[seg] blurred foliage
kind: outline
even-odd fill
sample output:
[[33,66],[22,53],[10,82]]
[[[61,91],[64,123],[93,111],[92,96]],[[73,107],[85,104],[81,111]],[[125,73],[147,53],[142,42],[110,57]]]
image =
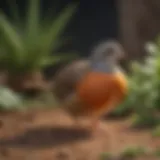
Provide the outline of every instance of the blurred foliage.
[[159,158],[160,158],[160,147],[158,148],[154,151],[154,155]]
[[0,110],[2,111],[6,111],[13,110],[21,108],[23,101],[21,96],[16,94],[16,93],[9,89],[3,86],[0,86]]
[[143,113],[139,114],[136,113],[132,115],[130,119],[132,123],[133,128],[134,127],[139,127],[137,128],[141,127],[139,128],[143,127],[144,128],[151,127],[155,126],[155,128],[158,123],[159,125],[159,122],[158,117],[155,116],[154,118],[154,115],[146,115],[148,116],[141,114]]
[[155,43],[150,43],[146,45],[146,49],[149,55],[145,58],[144,63],[133,62],[131,65],[131,74],[128,78],[129,86],[129,90],[128,95],[124,103],[115,110],[114,113],[118,115],[123,114],[128,110],[132,110],[137,115],[133,117],[134,123],[135,124],[139,124],[152,125],[156,123],[159,123],[159,117],[158,113],[160,109],[160,39],[158,38]]
[[55,107],[55,109],[58,105],[57,102],[52,93],[47,91],[48,92],[43,92],[38,95],[38,96],[31,98],[26,98],[28,97],[24,96],[23,106],[27,109],[38,108],[46,108],[51,109]]
[[152,132],[152,136],[155,137],[160,137],[160,125],[159,125],[155,127]]
[[103,152],[100,156],[100,160],[112,160],[114,156],[113,157],[112,153],[108,152]]
[[26,16],[22,18],[16,6],[16,2],[11,4],[12,14],[13,17],[11,21],[1,10],[0,15],[0,54],[0,67],[7,69],[11,73],[19,73],[28,72],[32,71],[39,70],[49,65],[54,64],[60,61],[73,58],[76,54],[70,54],[62,53],[54,54],[58,48],[62,46],[65,41],[61,37],[68,22],[76,9],[76,5],[72,4],[63,9],[61,13],[52,20],[50,15],[48,15],[44,18],[40,17],[40,0],[29,0],[28,4],[28,10],[26,10]]
[[150,155],[150,154],[155,155],[155,153],[152,153],[150,149],[145,147],[137,146],[127,146],[126,148],[122,149],[122,151],[115,153],[114,154],[109,152],[105,152],[100,155],[100,160],[120,160],[118,159],[128,160],[137,158],[145,156]]
[[129,159],[134,158],[145,155],[149,152],[148,149],[147,149],[144,147],[136,146],[138,147],[128,147],[123,150],[120,154],[120,158],[121,157],[124,159]]

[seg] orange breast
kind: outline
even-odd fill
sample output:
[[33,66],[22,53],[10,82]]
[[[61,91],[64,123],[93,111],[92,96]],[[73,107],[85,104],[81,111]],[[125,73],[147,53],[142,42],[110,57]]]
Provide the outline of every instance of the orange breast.
[[89,73],[86,77],[84,77],[77,87],[77,94],[81,100],[89,106],[90,107],[94,107],[92,108],[99,106],[99,107],[106,103],[110,98],[114,94],[118,96],[122,96],[123,98],[122,94],[124,94],[126,90],[125,82],[122,79],[120,75],[117,75],[119,76],[104,73],[96,72],[91,72],[93,73]]

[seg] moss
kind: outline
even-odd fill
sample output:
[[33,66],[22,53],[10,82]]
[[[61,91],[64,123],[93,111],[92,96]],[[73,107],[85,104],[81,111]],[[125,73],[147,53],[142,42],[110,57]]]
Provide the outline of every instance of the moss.
[[153,129],[152,134],[153,137],[160,137],[160,125],[159,125]]

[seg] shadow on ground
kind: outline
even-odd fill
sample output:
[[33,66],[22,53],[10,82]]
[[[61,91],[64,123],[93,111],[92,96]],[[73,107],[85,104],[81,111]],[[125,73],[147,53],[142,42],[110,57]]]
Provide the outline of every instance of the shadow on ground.
[[52,128],[42,127],[44,128],[32,129],[31,129],[25,132],[24,134],[20,135],[17,136],[10,139],[0,139],[0,146],[10,147],[33,148],[55,147],[65,144],[83,140],[90,138],[90,133],[87,131],[83,129],[77,129],[69,127],[56,127]]

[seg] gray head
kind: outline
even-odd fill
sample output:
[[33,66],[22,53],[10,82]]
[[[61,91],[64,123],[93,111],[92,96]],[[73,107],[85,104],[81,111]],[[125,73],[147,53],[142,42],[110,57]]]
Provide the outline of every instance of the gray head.
[[91,60],[93,60],[93,62],[104,62],[108,63],[109,62],[116,63],[123,58],[124,58],[125,53],[124,52],[123,48],[119,42],[114,40],[109,40],[111,41],[106,41],[99,44],[94,48],[93,49],[91,56]]

